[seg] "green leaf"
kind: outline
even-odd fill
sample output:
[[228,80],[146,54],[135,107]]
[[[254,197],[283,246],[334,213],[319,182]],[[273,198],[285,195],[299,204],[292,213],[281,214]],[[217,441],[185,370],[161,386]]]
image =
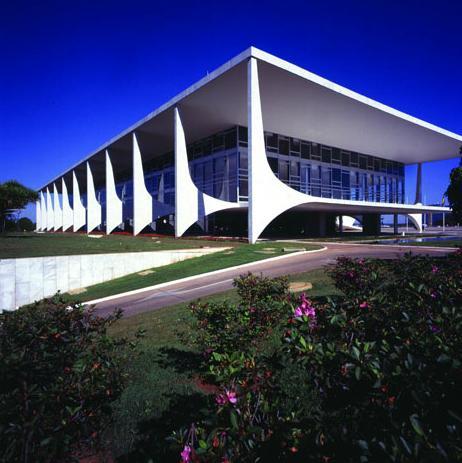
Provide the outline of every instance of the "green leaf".
[[414,430],[419,436],[424,437],[425,435],[423,430],[421,426],[419,418],[417,414],[414,414],[410,416],[410,421],[412,426]]
[[199,440],[199,446],[204,449],[207,448],[207,444],[204,440],[200,439],[202,440]]
[[358,365],[355,369],[355,376],[358,381],[360,380],[361,374],[361,369]]
[[232,427],[237,430],[239,428],[237,416],[236,412],[233,410],[230,415],[230,419]]
[[360,353],[359,349],[355,346],[352,347],[353,355],[358,361],[360,358]]

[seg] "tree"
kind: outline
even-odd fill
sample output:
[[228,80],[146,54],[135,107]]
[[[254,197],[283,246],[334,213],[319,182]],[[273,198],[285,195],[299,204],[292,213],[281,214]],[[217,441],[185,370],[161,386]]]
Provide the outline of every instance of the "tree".
[[461,157],[460,166],[451,170],[450,177],[450,183],[445,193],[445,195],[448,199],[449,204],[452,210],[453,215],[456,223],[462,223],[462,146],[459,151]]
[[2,232],[6,218],[12,215],[16,210],[25,208],[27,204],[38,199],[38,193],[35,191],[26,187],[15,180],[11,180],[0,184],[0,230]]

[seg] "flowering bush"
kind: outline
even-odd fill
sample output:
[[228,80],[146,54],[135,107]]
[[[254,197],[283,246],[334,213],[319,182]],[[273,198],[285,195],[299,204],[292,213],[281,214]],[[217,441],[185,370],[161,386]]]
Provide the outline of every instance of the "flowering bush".
[[324,462],[389,461],[395,462],[426,461],[462,461],[462,402],[459,397],[462,386],[462,253],[458,252],[444,258],[417,257],[409,255],[394,261],[341,259],[330,272],[344,296],[324,304],[314,303],[303,294],[297,304],[289,298],[281,298],[279,308],[285,310],[285,318],[277,323],[283,335],[277,349],[269,351],[249,350],[246,344],[234,342],[232,351],[216,353],[220,360],[209,367],[217,388],[210,402],[210,417],[175,433],[171,438],[178,444],[183,462],[213,462],[282,461]]
[[191,329],[194,344],[203,352],[207,359],[220,362],[224,360],[224,356],[237,352],[250,352],[258,347],[269,337],[284,315],[285,311],[284,306],[290,296],[288,289],[288,279],[284,277],[272,279],[251,274],[235,279],[234,284],[237,288],[240,299],[239,304],[234,304],[227,301],[206,303],[200,301],[190,304],[189,308],[195,320],[195,324]]
[[123,369],[128,353],[128,341],[124,339],[115,340],[107,335],[107,328],[122,316],[120,311],[107,318],[97,317],[92,311],[77,305],[68,308],[68,304],[60,295],[11,312],[0,313],[0,460],[9,462],[70,461],[81,446],[87,450],[101,445],[102,434],[111,419],[111,404],[120,394],[127,379]]

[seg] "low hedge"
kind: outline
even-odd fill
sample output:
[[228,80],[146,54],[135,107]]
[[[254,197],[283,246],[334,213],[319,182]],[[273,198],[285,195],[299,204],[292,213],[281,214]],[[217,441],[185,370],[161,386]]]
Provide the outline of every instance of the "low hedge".
[[107,328],[122,316],[120,311],[106,318],[97,317],[93,311],[76,304],[71,306],[59,295],[14,311],[0,313],[0,460],[6,462],[42,462],[73,461],[80,452],[102,448],[104,431],[111,421],[112,410],[111,405],[121,394],[127,379],[124,367],[133,346],[127,339],[108,337]]

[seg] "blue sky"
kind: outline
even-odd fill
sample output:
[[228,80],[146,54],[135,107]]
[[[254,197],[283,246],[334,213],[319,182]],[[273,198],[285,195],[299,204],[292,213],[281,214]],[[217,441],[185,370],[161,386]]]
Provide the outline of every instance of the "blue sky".
[[[34,189],[66,169],[107,140],[248,46],[253,45],[372,98],[457,133],[462,133],[462,2],[454,0],[285,1],[243,2],[108,0],[53,0],[0,2],[0,182],[13,177]],[[424,195],[428,202],[440,201],[447,184],[450,169],[459,163],[455,160],[424,165]],[[408,168],[407,189],[410,200],[413,196],[415,169]]]

